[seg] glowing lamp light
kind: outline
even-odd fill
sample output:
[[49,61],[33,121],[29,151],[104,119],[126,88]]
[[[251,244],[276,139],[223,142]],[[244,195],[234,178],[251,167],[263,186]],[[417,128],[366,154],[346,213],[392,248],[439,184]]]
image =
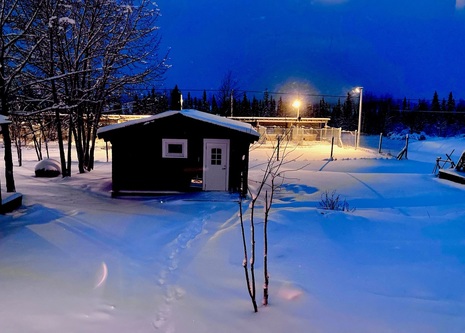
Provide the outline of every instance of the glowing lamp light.
[[292,105],[294,108],[299,108],[301,104],[300,100],[295,100]]
[[295,118],[298,118],[300,122],[300,111],[301,101],[299,100],[295,100],[292,105],[295,109],[296,107],[297,113],[297,117]]

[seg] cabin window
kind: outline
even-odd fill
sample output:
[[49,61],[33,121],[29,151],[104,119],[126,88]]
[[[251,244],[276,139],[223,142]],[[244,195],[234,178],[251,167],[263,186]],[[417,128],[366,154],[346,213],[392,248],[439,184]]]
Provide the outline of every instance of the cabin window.
[[165,158],[187,158],[187,139],[162,139],[162,157]]
[[221,165],[222,163],[222,149],[220,148],[212,148],[211,151],[211,165]]

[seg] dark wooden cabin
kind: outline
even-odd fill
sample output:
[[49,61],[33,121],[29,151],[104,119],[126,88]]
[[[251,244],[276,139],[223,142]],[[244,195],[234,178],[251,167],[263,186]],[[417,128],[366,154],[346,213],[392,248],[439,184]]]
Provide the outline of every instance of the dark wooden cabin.
[[226,118],[195,110],[183,110],[179,111],[167,111],[150,117],[107,126],[99,129],[98,137],[112,144],[112,187],[113,195],[144,193],[169,192],[173,191],[182,192],[197,190],[238,192],[244,195],[247,193],[249,150],[249,145],[259,139],[259,134],[251,125]]

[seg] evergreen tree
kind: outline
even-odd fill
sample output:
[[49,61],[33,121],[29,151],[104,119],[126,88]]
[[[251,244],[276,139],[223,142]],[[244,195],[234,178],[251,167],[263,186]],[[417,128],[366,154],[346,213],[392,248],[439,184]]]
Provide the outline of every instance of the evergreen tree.
[[165,92],[157,97],[157,101],[155,107],[155,114],[161,113],[168,110],[169,108],[168,97],[165,90]]
[[325,101],[324,97],[320,100],[319,105],[319,106],[314,116],[317,117],[328,117],[330,114],[330,104]]
[[282,97],[280,97],[277,104],[277,116],[280,117],[284,117],[285,113],[284,106],[283,102]]
[[138,95],[136,93],[133,98],[132,113],[135,114],[140,114],[142,109],[140,100]]
[[420,132],[425,130],[425,126],[431,121],[430,116],[423,111],[429,111],[429,106],[427,101],[424,99],[420,99],[417,106],[416,107],[417,112],[415,112],[415,116],[412,118],[410,129],[413,132]]
[[343,113],[342,111],[342,107],[340,99],[338,99],[338,101],[336,105],[333,108],[331,116],[331,120],[329,121],[329,125],[336,128],[341,127],[343,123],[342,118]]
[[252,102],[251,108],[251,112],[252,116],[260,116],[260,111],[259,102],[254,95]]
[[192,99],[191,94],[189,91],[187,94],[187,100],[182,104],[184,104],[184,108],[188,109],[192,109],[194,107],[194,103]]
[[310,103],[309,102],[306,106],[305,110],[305,114],[300,116],[307,117],[314,117],[314,108],[312,104]]
[[148,112],[148,96],[146,95],[142,95],[141,98],[140,102],[141,104],[140,114],[147,114]]
[[251,105],[249,100],[248,100],[246,92],[244,90],[240,109],[240,115],[243,116],[250,116],[251,114]]
[[440,111],[441,109],[440,103],[439,100],[438,94],[435,90],[431,106],[431,110],[434,111]]
[[465,100],[461,99],[458,99],[460,100],[456,103],[456,111],[461,112],[465,111]]
[[171,102],[170,107],[171,105],[171,110],[181,110],[181,93],[176,84],[174,88],[171,92]]
[[343,105],[343,123],[341,124],[344,129],[351,130],[355,129],[354,114],[354,104],[352,100],[352,97],[350,93],[347,93],[347,96],[345,101]]
[[207,98],[207,95],[206,90],[204,90],[202,96],[202,101],[200,110],[206,112],[208,112],[210,108],[209,105]]
[[264,116],[264,102],[262,100],[258,100],[258,104],[259,116],[262,117]]
[[154,88],[152,88],[149,99],[150,101],[150,114],[155,114],[156,110],[157,95]]
[[417,107],[416,107],[418,111],[427,111],[429,109],[428,106],[428,102],[424,99],[420,99],[418,102],[418,103]]
[[451,112],[456,110],[456,106],[455,99],[453,97],[452,91],[451,93],[450,91],[447,103],[447,111]]
[[409,110],[411,109],[410,102],[405,96],[402,103],[402,110],[405,111]]
[[275,117],[277,116],[277,112],[276,101],[271,95],[270,97],[270,115],[271,117]]
[[270,98],[269,94],[268,89],[265,89],[264,93],[263,102],[261,108],[262,113],[261,111],[262,116],[269,117],[270,115]]
[[443,98],[441,102],[441,111],[447,111],[447,102],[445,98]]
[[218,114],[219,110],[218,105],[216,101],[215,95],[212,96],[211,107],[211,113],[214,114]]
[[192,102],[192,108],[198,110],[200,110],[201,106],[201,101],[196,97],[195,96]]

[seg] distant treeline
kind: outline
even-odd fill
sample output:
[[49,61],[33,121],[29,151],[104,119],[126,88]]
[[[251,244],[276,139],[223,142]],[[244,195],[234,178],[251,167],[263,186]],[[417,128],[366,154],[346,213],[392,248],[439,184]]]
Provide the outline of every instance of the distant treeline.
[[[377,134],[382,133],[387,134],[392,132],[397,133],[402,132],[419,133],[423,132],[429,135],[445,137],[465,133],[465,100],[456,101],[450,92],[447,99],[440,99],[435,91],[432,100],[421,99],[416,101],[405,99],[399,100],[388,96],[380,97],[369,94],[364,95],[362,99],[362,113],[361,132],[369,134]],[[331,105],[322,100],[313,108],[315,117],[326,116],[332,118],[328,125],[349,130],[357,130],[358,118],[358,97],[354,104],[353,97],[349,93],[343,103],[339,100],[335,105]]]
[[[345,96],[313,95],[301,95],[302,104],[297,111],[292,105],[295,95],[277,93],[236,90],[231,89],[226,91],[218,90],[213,92],[204,90],[200,97],[192,97],[190,92],[182,93],[177,86],[172,90],[159,92],[154,89],[148,93],[140,95],[135,95],[126,102],[119,105],[120,109],[111,111],[126,114],[156,114],[167,110],[188,109],[195,109],[224,116],[287,117],[317,117],[331,118],[329,125],[346,130],[354,130],[358,129],[359,94],[350,92]],[[424,132],[425,134],[439,136],[452,136],[465,133],[465,100],[455,101],[452,91],[446,98],[440,98],[435,91],[432,99],[395,99],[389,96],[380,97],[366,92],[362,99],[362,115],[361,132],[369,134],[374,134],[407,131],[414,133]]]

